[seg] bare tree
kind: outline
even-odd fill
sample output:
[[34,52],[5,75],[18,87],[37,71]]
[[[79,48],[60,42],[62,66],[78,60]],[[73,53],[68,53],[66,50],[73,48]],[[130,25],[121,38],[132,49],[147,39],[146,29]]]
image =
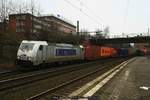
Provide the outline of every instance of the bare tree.
[[36,15],[41,15],[42,10],[39,3],[38,4],[38,0],[30,0],[30,3],[28,8],[30,9],[29,13],[31,13],[33,15],[38,16]]
[[11,0],[0,0],[0,5],[1,3],[0,8],[0,21],[2,22],[7,19],[8,19],[9,15],[9,14],[14,13],[17,11],[15,2],[14,2]]
[[[6,29],[6,25],[7,23],[6,22],[9,18],[9,14],[18,13],[16,12],[20,13],[22,8],[20,8],[22,7],[17,5],[17,4],[18,3],[12,0],[0,0],[0,22],[4,23],[3,24],[3,27],[2,28],[5,33]],[[19,8],[19,12],[18,10]]]
[[39,4],[38,6],[37,4],[37,0],[29,0],[32,2],[27,2],[20,0],[19,1],[17,0],[18,1],[12,0],[0,0],[0,21],[2,22],[6,19],[8,19],[9,15],[9,14],[16,13],[30,13],[34,15],[36,15],[40,14],[41,9]]
[[1,3],[0,8],[0,21],[3,22],[2,30],[5,31],[6,29],[6,21],[8,18],[8,14],[10,11],[11,10],[7,7],[8,3],[11,3],[7,1],[9,0],[0,0],[0,5]]

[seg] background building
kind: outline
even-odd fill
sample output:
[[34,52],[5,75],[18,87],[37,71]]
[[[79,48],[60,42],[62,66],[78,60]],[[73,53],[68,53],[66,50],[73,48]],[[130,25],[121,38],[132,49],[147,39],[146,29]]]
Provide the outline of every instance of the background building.
[[48,23],[44,21],[39,19],[39,18],[28,13],[24,13],[26,14],[13,14],[9,15],[9,27],[12,32],[15,32],[21,35],[23,34],[25,36],[30,36],[34,37],[35,35],[35,37],[42,33],[44,31],[50,32],[50,24],[48,24]]
[[9,15],[9,29],[13,32],[18,33],[16,34],[27,36],[25,37],[30,37],[41,38],[42,36],[47,37],[47,34],[53,34],[58,33],[71,34],[76,32],[76,26],[68,22],[57,17],[52,15],[50,16],[42,16],[38,17],[31,15],[33,14],[26,13],[22,13],[24,14],[13,14]]
[[50,16],[44,16],[38,17],[42,20],[47,22],[52,26],[50,28],[52,33],[57,33],[55,32],[60,33],[58,32],[68,34],[76,33],[76,26],[69,22],[62,19],[58,17],[53,15],[48,15]]

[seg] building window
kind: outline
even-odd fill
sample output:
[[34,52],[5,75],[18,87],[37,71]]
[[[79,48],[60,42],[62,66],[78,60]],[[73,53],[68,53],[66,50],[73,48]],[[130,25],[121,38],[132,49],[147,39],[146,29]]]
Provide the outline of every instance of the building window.
[[17,27],[22,26],[26,25],[25,24],[24,22],[20,21],[19,20],[16,24]]
[[41,25],[34,25],[34,28],[39,29],[43,28],[42,27]]
[[26,16],[24,15],[20,16],[16,16],[16,20],[25,20],[26,18]]
[[16,28],[16,32],[25,32],[25,30],[21,28]]
[[33,33],[37,33],[38,31],[35,29],[33,29]]

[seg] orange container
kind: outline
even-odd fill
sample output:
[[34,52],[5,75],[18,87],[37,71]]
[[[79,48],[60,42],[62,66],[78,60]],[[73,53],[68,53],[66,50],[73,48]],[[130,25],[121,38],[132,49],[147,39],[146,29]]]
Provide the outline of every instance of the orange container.
[[100,51],[101,55],[100,53],[101,57],[110,57],[111,55],[111,48],[109,47],[101,47]]

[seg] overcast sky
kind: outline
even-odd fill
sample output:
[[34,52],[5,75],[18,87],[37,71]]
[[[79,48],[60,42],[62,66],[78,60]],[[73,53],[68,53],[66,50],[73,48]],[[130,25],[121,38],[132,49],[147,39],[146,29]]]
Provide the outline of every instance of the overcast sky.
[[147,32],[147,30],[150,25],[150,0],[37,0],[38,4],[40,4],[40,6],[42,10],[42,14],[53,14],[57,15],[58,14],[70,20],[75,24],[78,19],[80,22],[80,29],[86,29],[90,31],[92,31],[99,28],[99,29],[103,29],[104,27],[109,26],[110,28],[111,33],[116,33],[121,34],[122,32],[129,33],[134,33]]

